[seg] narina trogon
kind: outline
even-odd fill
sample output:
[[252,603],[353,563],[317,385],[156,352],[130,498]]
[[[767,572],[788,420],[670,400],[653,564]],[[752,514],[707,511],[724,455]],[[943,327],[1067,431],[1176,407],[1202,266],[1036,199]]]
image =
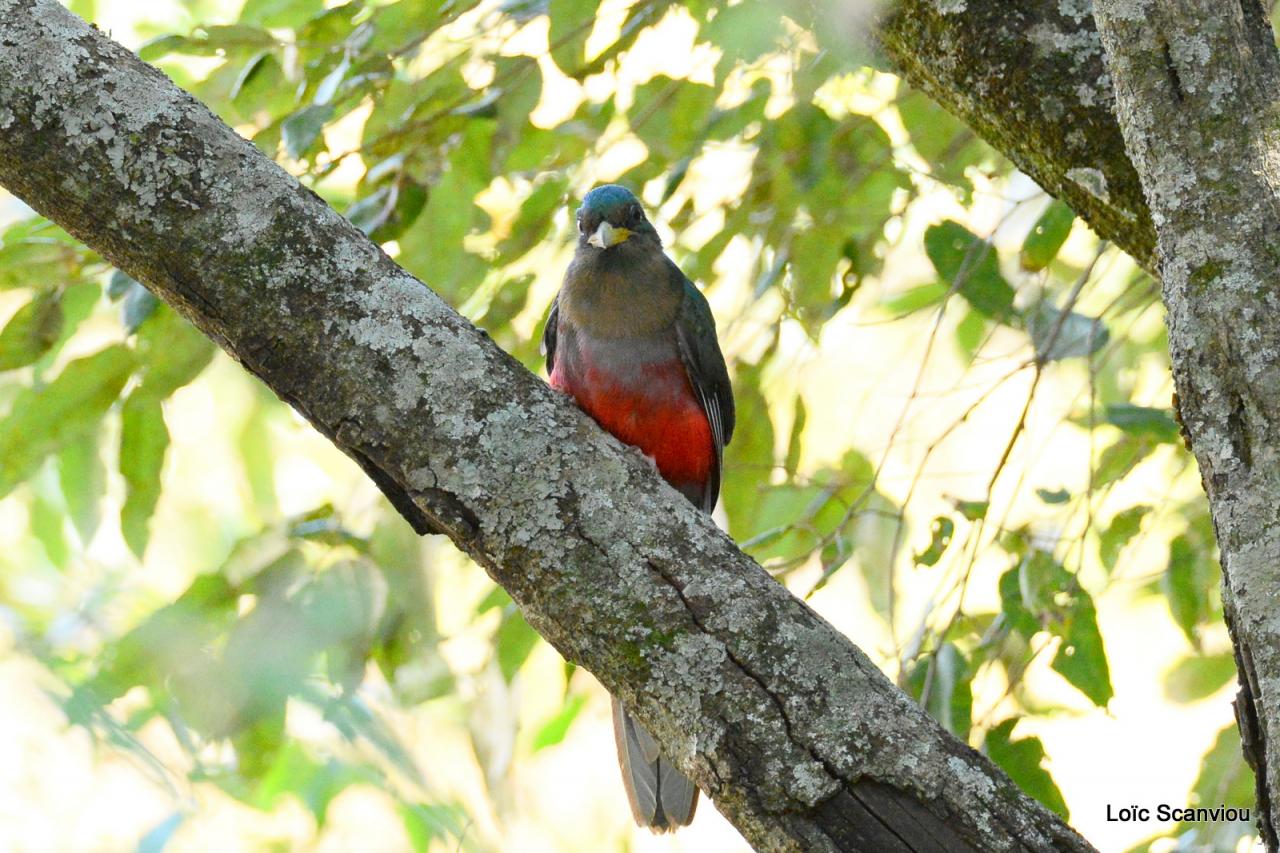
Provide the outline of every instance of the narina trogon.
[[[651,458],[664,479],[706,513],[712,513],[719,495],[723,447],[729,442],[736,421],[732,391],[708,301],[663,251],[661,241],[636,197],[622,186],[604,185],[589,191],[577,213],[577,249],[546,322],[543,343],[552,387],[568,394],[606,430]],[[654,739],[614,698],[613,707],[615,737],[624,783],[636,822],[660,833],[691,822],[699,789],[661,754]]]

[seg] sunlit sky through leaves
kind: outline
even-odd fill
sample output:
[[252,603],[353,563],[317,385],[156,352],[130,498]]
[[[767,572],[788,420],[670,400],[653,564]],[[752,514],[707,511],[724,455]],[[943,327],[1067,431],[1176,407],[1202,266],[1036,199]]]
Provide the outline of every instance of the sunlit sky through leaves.
[[[1059,808],[1099,850],[1123,850],[1188,828],[1107,822],[1107,803],[1192,804],[1194,788],[1224,779],[1204,805],[1252,806],[1232,724],[1230,647],[1216,604],[1216,560],[1197,474],[1172,421],[1164,324],[1154,283],[953,119],[856,50],[832,48],[861,17],[810,27],[768,6],[565,1],[462,4],[445,24],[429,0],[372,3],[358,14],[331,1],[77,0],[67,5],[152,61],[382,244],[394,257],[536,371],[541,323],[573,249],[572,207],[593,184],[620,180],[640,192],[670,253],[709,296],[733,375],[740,413],[718,518],[752,555],[861,647],[954,732],[991,752],[1030,793]],[[707,803],[690,829],[660,840],[632,827],[615,764],[607,695],[587,673],[567,668],[478,569],[437,536],[418,542],[356,467],[220,352],[204,368],[205,342],[129,280],[0,193],[0,444],[16,461],[0,482],[0,749],[0,849],[26,849],[201,849],[745,851],[745,842]],[[49,388],[101,401],[99,412],[81,406],[54,447],[28,440],[58,408]],[[1248,827],[1199,827],[1201,843],[1246,848]],[[160,389],[156,382],[183,354],[190,370]],[[37,318],[58,334],[19,336]]]

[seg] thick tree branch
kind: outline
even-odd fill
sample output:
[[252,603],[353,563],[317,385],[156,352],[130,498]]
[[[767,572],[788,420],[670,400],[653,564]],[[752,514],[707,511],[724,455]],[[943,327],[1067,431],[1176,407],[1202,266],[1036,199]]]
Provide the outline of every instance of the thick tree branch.
[[1267,15],[1259,0],[1097,0],[1097,15],[1117,93],[1117,114],[1157,224],[1159,269],[1168,316],[1170,348],[1182,420],[1189,434],[1209,500],[1222,557],[1224,610],[1234,638],[1240,681],[1236,710],[1247,757],[1256,770],[1259,828],[1269,849],[1276,849],[1280,810],[1280,608],[1280,380],[1280,123],[1280,61]]
[[1153,269],[1155,233],[1139,179],[1129,158],[1113,110],[1114,98],[1089,0],[950,0],[895,0],[879,28],[879,43],[906,79],[961,119],[1053,195],[1068,203],[1100,236],[1115,243],[1147,269]]
[[773,580],[655,475],[649,464],[617,443],[498,348],[333,211],[157,72],[50,0],[0,0],[0,183],[154,289],[361,464],[417,529],[443,532],[475,558],[518,602],[531,623],[569,659],[582,663],[624,700],[752,843],[762,850],[1086,850],[1085,841],[1015,787],[994,765],[946,733],[841,635]]

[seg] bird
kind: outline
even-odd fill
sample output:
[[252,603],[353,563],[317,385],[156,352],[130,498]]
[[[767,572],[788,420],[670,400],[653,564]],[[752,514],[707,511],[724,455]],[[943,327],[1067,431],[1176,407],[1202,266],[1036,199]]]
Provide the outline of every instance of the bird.
[[[663,478],[701,511],[712,514],[719,496],[724,449],[734,433],[735,413],[732,387],[716,333],[715,320],[707,300],[663,250],[662,241],[636,196],[622,185],[605,184],[588,191],[576,213],[577,245],[545,324],[542,341],[551,387],[568,395],[604,429],[650,458]],[[615,740],[624,786],[636,824],[660,834],[691,823],[700,793],[697,787],[663,755],[651,734],[613,697],[612,706]]]

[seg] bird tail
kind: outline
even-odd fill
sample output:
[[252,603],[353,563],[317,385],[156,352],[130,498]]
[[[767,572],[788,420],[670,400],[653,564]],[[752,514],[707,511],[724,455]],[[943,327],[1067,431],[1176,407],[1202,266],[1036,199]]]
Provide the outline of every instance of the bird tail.
[[645,728],[613,697],[612,702],[615,740],[625,788],[636,823],[657,833],[672,831],[691,822],[697,805],[699,791],[696,785],[659,752],[657,743]]

